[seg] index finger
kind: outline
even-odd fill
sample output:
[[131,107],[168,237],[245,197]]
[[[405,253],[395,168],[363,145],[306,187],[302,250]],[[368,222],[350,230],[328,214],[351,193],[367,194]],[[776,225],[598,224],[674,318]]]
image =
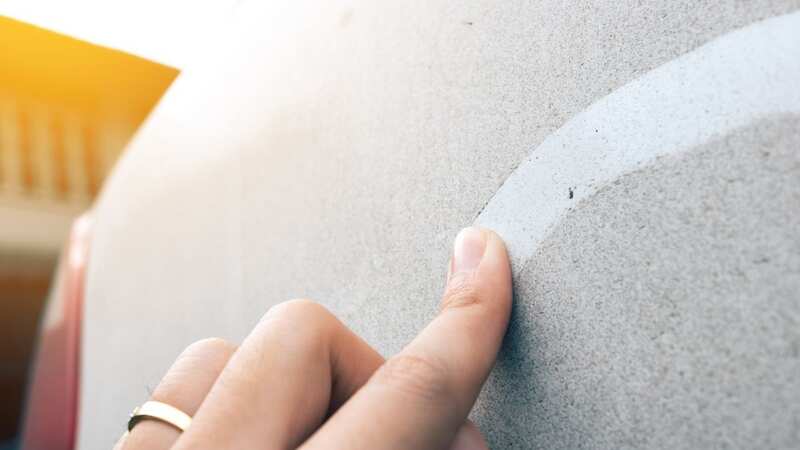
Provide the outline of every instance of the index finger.
[[379,449],[401,448],[432,449],[447,448],[458,429],[464,422],[495,360],[509,320],[512,295],[510,266],[504,244],[496,234],[488,230],[468,227],[457,236],[451,264],[451,271],[439,314],[401,353],[387,361],[357,393],[322,427],[301,448],[308,450],[320,448]]

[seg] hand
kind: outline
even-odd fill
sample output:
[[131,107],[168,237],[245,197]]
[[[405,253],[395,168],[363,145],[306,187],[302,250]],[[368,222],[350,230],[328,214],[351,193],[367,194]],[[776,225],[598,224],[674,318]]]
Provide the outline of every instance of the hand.
[[495,360],[508,322],[512,300],[510,267],[504,244],[494,232],[473,227],[461,231],[456,240],[439,315],[402,351],[387,361],[319,304],[304,300],[294,300],[272,307],[238,348],[222,339],[207,339],[191,345],[181,354],[155,390],[151,398],[173,406],[195,417],[185,433],[159,420],[143,420],[121,438],[115,450],[255,449],[420,449],[487,449],[479,430],[466,419]]

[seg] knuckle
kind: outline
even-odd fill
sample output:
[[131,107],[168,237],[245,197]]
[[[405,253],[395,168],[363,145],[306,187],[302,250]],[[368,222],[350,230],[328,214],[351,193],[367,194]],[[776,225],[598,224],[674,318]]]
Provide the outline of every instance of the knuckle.
[[220,354],[224,355],[232,353],[236,348],[236,346],[230,342],[222,338],[216,337],[209,337],[196,341],[188,346],[186,348],[183,352],[180,357],[183,357],[188,355],[203,354]]
[[[224,339],[215,337],[198,340],[186,347],[176,360],[174,367],[180,367],[200,365],[201,366],[220,361],[227,361],[237,348],[235,345]],[[196,362],[200,364],[193,364]]]
[[233,343],[221,338],[213,337],[199,340],[187,346],[178,357],[153,391],[152,396],[155,400],[164,401],[170,403],[183,402],[187,384],[198,378],[203,379],[215,374],[217,369],[225,365],[237,348]]
[[295,299],[280,303],[270,308],[262,319],[262,323],[267,327],[284,338],[296,341],[312,343],[320,343],[324,341],[334,328],[337,322],[335,318],[325,307],[318,303],[307,299]]
[[179,403],[182,401],[183,393],[183,382],[182,377],[178,374],[172,373],[165,376],[151,393],[151,399],[174,405]]
[[443,363],[434,359],[413,355],[399,355],[390,359],[380,367],[374,376],[373,381],[377,386],[393,390],[423,401],[434,402],[446,401],[451,398],[450,385],[447,368]]
[[314,301],[306,299],[294,299],[279,303],[271,307],[264,316],[265,319],[272,319],[291,320],[312,321],[321,318],[330,314],[325,307]]
[[472,283],[469,276],[464,278],[456,278],[451,281],[446,292],[442,298],[440,305],[440,311],[469,307],[479,306],[485,303],[474,283]]

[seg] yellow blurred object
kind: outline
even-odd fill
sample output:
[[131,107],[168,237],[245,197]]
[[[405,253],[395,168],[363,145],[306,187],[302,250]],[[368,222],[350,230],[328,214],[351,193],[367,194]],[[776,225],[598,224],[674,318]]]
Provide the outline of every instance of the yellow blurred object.
[[53,254],[58,251],[72,218],[89,207],[103,180],[128,141],[178,74],[178,70],[119,51],[88,43],[8,18],[0,17],[0,251],[29,252]]

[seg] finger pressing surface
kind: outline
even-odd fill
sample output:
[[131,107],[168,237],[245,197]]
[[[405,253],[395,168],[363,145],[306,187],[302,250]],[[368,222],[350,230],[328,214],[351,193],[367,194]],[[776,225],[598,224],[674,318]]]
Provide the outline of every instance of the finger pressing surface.
[[396,448],[435,449],[447,448],[464,422],[494,362],[508,323],[511,306],[511,273],[507,253],[501,239],[491,231],[474,228],[462,230],[456,240],[448,285],[441,304],[441,312],[401,353],[387,361],[375,374],[305,445],[306,449],[328,449],[334,442],[339,448],[358,449],[392,449]]

